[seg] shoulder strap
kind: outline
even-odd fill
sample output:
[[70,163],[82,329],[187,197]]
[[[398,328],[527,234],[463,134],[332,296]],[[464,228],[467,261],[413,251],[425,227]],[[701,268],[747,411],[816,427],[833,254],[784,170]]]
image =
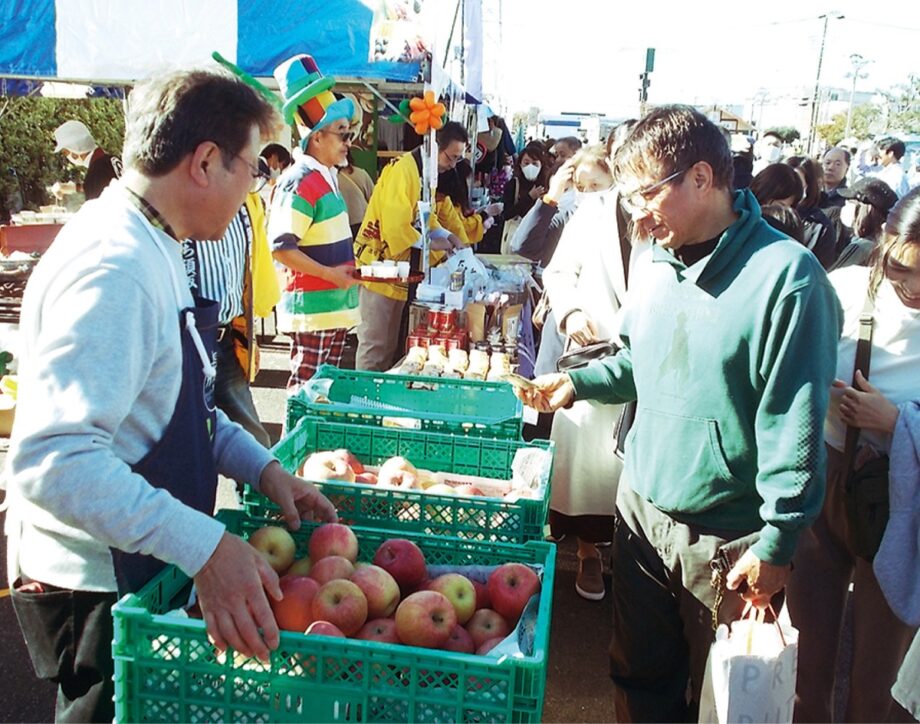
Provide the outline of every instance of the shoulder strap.
[[[859,334],[856,351],[852,384],[855,386],[856,380],[856,372],[860,371],[868,381],[870,369],[871,350],[873,327],[874,301],[867,291],[865,303],[859,319]],[[847,471],[851,469],[855,457],[860,429],[856,427],[847,426],[845,448],[844,452]]]

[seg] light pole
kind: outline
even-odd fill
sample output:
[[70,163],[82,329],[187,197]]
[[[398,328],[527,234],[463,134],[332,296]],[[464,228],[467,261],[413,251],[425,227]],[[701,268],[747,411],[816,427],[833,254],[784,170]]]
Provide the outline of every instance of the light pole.
[[818,117],[819,93],[819,88],[827,31],[829,19],[843,19],[844,15],[838,11],[833,11],[821,15],[817,17],[824,20],[817,70],[816,79],[812,102],[812,107],[807,148],[810,153],[814,149],[812,148],[816,135],[816,128]]
[[845,129],[844,138],[849,138],[850,134],[854,100],[856,85],[858,80],[868,77],[868,73],[861,73],[863,67],[874,61],[864,59],[858,52],[850,55],[850,60],[853,67],[853,72],[847,75],[851,75],[853,80],[851,88]]

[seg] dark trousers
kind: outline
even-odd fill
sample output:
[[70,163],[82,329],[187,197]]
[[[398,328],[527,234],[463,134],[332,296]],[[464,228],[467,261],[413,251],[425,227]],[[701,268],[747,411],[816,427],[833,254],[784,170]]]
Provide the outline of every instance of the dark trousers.
[[61,722],[110,722],[114,717],[114,698],[112,645],[113,631],[111,608],[117,600],[117,594],[66,590],[46,585],[43,593],[28,593],[14,589],[11,594],[13,605],[37,676],[58,684],[55,720]]
[[236,422],[253,435],[259,443],[266,447],[271,447],[270,437],[262,425],[255,407],[246,373],[242,368],[236,356],[233,345],[232,334],[228,332],[218,344],[217,355],[217,373],[215,383],[215,403],[227,416],[230,420]]
[[[712,587],[710,562],[722,548],[736,561],[754,538],[736,532],[711,530],[681,523],[648,503],[621,481],[618,491],[611,564],[613,581],[613,636],[610,648],[610,672],[613,683],[616,722],[669,722],[696,721],[705,666],[714,637],[711,609],[715,601],[715,591]],[[739,618],[745,604],[737,593],[726,591],[719,610],[720,624]]]

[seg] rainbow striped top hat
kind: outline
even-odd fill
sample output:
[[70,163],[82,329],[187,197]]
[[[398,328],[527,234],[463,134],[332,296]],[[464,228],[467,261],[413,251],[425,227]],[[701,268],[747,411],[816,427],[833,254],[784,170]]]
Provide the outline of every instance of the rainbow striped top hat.
[[354,114],[354,103],[349,99],[337,99],[331,91],[335,84],[335,79],[324,77],[312,57],[305,54],[299,54],[283,62],[275,69],[274,74],[284,99],[282,110],[286,122],[295,121],[304,139],[311,133],[340,119],[351,121]]

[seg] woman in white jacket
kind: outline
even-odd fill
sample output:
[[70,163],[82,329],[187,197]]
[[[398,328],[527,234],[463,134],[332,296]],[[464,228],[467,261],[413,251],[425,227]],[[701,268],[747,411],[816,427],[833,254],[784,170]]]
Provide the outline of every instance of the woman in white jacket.
[[[601,600],[605,594],[601,560],[595,544],[611,540],[617,484],[623,463],[614,453],[613,429],[622,407],[578,400],[571,408],[556,411],[551,436],[556,443],[556,455],[553,474],[550,521],[554,538],[570,533],[578,537],[579,570],[576,579],[576,591],[588,600]],[[587,196],[564,229],[559,245],[543,278],[558,330],[570,348],[616,338],[615,317],[625,297],[631,248],[628,239],[625,216],[620,210],[616,192],[612,190]]]

